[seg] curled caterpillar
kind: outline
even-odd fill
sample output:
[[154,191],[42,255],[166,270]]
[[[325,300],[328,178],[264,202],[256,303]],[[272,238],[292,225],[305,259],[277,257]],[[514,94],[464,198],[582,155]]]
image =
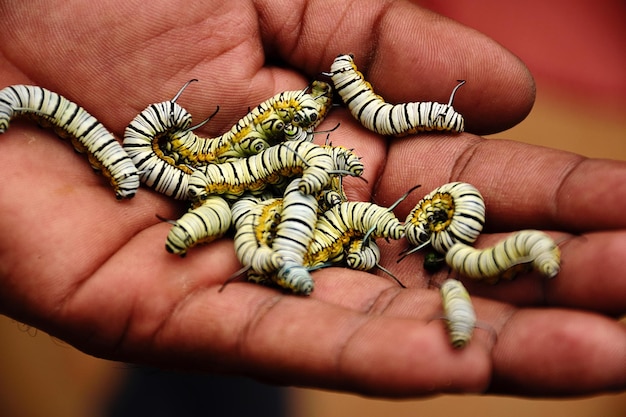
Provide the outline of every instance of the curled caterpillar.
[[400,239],[404,234],[404,226],[388,208],[365,202],[344,202],[332,207],[324,213],[320,214],[314,231],[314,236],[306,257],[306,265],[314,267],[327,262],[337,262],[343,259],[346,246],[354,237],[363,237],[370,231],[372,239],[381,237],[395,239]]
[[486,249],[477,249],[463,243],[456,243],[450,248],[445,257],[446,262],[451,269],[463,276],[488,283],[494,284],[500,279],[513,279],[518,273],[534,269],[547,278],[554,278],[560,270],[560,249],[552,238],[545,233],[537,230],[522,230],[511,235],[494,246]]
[[441,286],[440,291],[446,324],[448,331],[451,344],[456,349],[464,348],[471,340],[476,323],[476,315],[468,292],[460,281],[453,279],[447,279]]
[[0,133],[4,133],[8,128],[11,120],[21,116],[33,119],[44,126],[52,126],[57,134],[63,138],[69,138],[77,151],[87,155],[90,163],[94,169],[101,171],[104,176],[108,178],[115,191],[117,199],[133,198],[139,186],[139,178],[137,169],[125,151],[116,139],[97,119],[75,103],[54,92],[38,86],[20,85],[13,85],[0,90]]
[[191,116],[186,110],[175,102],[187,86],[195,80],[191,80],[185,84],[171,100],[150,105],[136,116],[126,128],[122,145],[138,169],[142,183],[167,196],[182,200],[187,198],[188,179],[193,171],[188,165],[179,163],[171,156],[165,155],[159,143],[173,131],[188,131],[191,124]]
[[345,258],[346,264],[349,268],[357,270],[368,271],[375,268],[379,263],[381,254],[378,246],[375,241],[368,239],[367,243],[361,239],[354,239],[349,242]]
[[445,131],[462,132],[464,128],[464,119],[452,106],[455,93],[465,81],[461,81],[453,90],[448,103],[444,104],[433,102],[412,102],[393,105],[385,102],[383,98],[374,92],[370,83],[365,80],[363,74],[358,71],[352,55],[343,54],[336,57],[328,74],[331,78],[336,90],[353,115],[365,128],[382,135],[400,136],[425,131]]
[[240,262],[256,274],[262,276],[266,276],[274,271],[277,261],[273,259],[276,255],[271,246],[279,222],[281,218],[283,199],[279,198],[272,198],[265,200],[251,196],[246,196],[233,203],[232,207],[233,223],[236,229],[234,238],[235,252]]
[[471,184],[460,182],[452,182],[438,187],[421,199],[407,217],[405,223],[407,241],[416,248],[408,252],[407,255],[430,243],[437,252],[446,253],[453,244],[457,242],[469,244],[475,241],[482,230],[485,222],[485,206],[483,198],[479,191]]
[[314,287],[314,282],[302,260],[307,248],[317,216],[317,205],[315,197],[300,193],[299,184],[300,178],[295,178],[288,186],[283,197],[262,201],[253,197],[247,197],[236,201],[233,205],[234,224],[236,225],[235,250],[240,261],[248,271],[248,280],[264,284],[274,284],[290,290],[294,293],[306,295],[310,294]]

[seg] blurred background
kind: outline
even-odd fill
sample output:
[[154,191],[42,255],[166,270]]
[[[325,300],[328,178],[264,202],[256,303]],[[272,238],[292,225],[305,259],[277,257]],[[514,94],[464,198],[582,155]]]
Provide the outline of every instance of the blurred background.
[[[40,332],[0,315],[0,417],[90,417],[230,415],[317,417],[347,415],[371,416],[462,415],[466,417],[524,416],[619,417],[626,415],[626,393],[571,400],[532,400],[504,397],[476,396],[444,396],[423,400],[401,401],[372,400],[353,395],[306,389],[270,387],[247,379],[174,373],[159,370],[134,367],[90,357]],[[432,0],[418,3],[489,35],[522,59],[534,74],[537,84],[536,106],[526,120],[514,128],[494,136],[572,151],[586,156],[626,160],[626,3],[622,0],[527,0],[523,2],[503,2],[495,0]]]

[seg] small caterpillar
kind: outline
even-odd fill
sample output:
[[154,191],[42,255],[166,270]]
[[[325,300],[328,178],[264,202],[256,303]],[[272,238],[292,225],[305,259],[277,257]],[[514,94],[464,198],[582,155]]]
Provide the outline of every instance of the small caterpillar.
[[124,134],[123,146],[126,151],[138,169],[142,183],[165,195],[182,201],[187,198],[188,179],[193,171],[188,165],[178,163],[173,157],[167,155],[161,150],[160,143],[163,137],[167,136],[171,131],[187,131],[191,123],[191,116],[186,110],[175,102],[187,86],[195,80],[191,80],[185,84],[171,100],[150,105],[136,116],[127,127]]
[[235,252],[241,264],[258,274],[265,276],[274,271],[276,262],[273,258],[275,254],[271,246],[276,228],[281,217],[283,200],[279,198],[264,199],[248,196],[235,201],[232,207],[233,223],[236,229],[234,238]]
[[300,183],[303,179],[295,178],[289,185],[284,192],[281,220],[277,227],[272,246],[278,262],[276,266],[278,270],[274,281],[281,286],[290,289],[295,293],[300,293],[306,295],[310,294],[314,287],[314,283],[304,264],[304,258],[312,239],[317,220],[318,203],[315,196],[302,193]]
[[464,348],[470,342],[476,323],[476,317],[469,294],[461,282],[454,279],[447,279],[441,286],[440,291],[446,324],[452,346],[456,349]]
[[[261,103],[240,120],[227,132],[215,138],[203,138],[196,135],[191,131],[182,129],[169,135],[167,144],[169,152],[176,154],[187,164],[194,166],[231,161],[238,158],[250,156],[259,152],[286,139],[284,129],[289,124],[305,131],[311,130],[321,122],[330,108],[332,88],[327,84],[321,81],[315,81],[311,86],[311,93],[301,90],[282,92]],[[296,130],[290,130],[290,134],[300,136],[300,132]]]
[[380,238],[400,239],[405,234],[405,227],[393,213],[393,209],[401,202],[414,190],[421,186],[419,185],[413,187],[402,196],[388,208],[379,206],[373,203],[361,202],[342,202],[333,206],[319,215],[314,233],[314,237],[304,263],[310,267],[319,267],[324,264],[338,262],[343,260],[346,246],[351,240],[358,238],[369,239],[369,237]]
[[259,281],[260,277],[265,277],[263,281],[272,282],[295,293],[307,295],[314,289],[313,280],[303,264],[303,259],[313,235],[313,231],[317,218],[317,199],[300,191],[300,178],[294,178],[287,187],[283,198],[264,201],[252,198],[239,200],[233,204],[236,228],[235,241],[235,250],[242,264],[253,272],[247,275],[255,281]]

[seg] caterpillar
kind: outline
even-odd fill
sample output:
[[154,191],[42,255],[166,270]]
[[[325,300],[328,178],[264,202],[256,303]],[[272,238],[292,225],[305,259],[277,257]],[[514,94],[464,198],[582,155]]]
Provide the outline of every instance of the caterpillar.
[[457,242],[469,244],[475,241],[482,230],[485,220],[485,206],[483,198],[479,191],[473,185],[462,182],[451,182],[438,187],[420,200],[406,218],[405,224],[407,241],[416,248],[407,252],[405,256],[417,250],[430,243],[437,252],[446,253],[453,244]]
[[[215,138],[203,138],[196,135],[191,131],[182,129],[177,132],[172,132],[168,138],[168,151],[176,154],[188,164],[193,166],[230,161],[239,158],[256,154],[270,146],[285,140],[284,127],[289,124],[305,131],[310,131],[321,122],[331,107],[332,90],[329,84],[319,81],[314,81],[311,86],[311,93],[306,93],[307,89],[282,92],[263,102],[241,119],[227,132]],[[290,134],[301,137],[302,133],[296,129],[290,128]]]
[[80,106],[60,95],[42,87],[26,85],[13,85],[0,90],[0,133],[4,133],[8,128],[11,120],[19,116],[31,118],[45,127],[51,126],[59,136],[65,139],[69,138],[73,146],[78,152],[86,154],[91,165],[94,169],[99,171],[107,178],[114,189],[117,199],[125,199],[132,198],[139,187],[139,175],[133,162],[111,132],[106,129],[97,119]]
[[379,247],[373,240],[368,240],[366,243],[362,238],[351,239],[347,246],[345,260],[347,266],[352,269],[365,271],[369,271],[377,266],[381,255]]
[[435,102],[412,102],[393,105],[385,102],[383,98],[374,92],[370,83],[365,80],[363,74],[357,69],[352,55],[343,54],[336,57],[327,76],[330,76],[336,90],[355,118],[366,128],[381,135],[401,136],[426,131],[443,131],[462,132],[464,128],[464,118],[452,106],[455,93],[466,81],[461,81],[452,91],[448,104],[443,104]]
[[304,264],[304,259],[312,239],[317,220],[318,204],[315,196],[301,192],[301,178],[295,178],[287,187],[284,194],[282,207],[281,220],[277,227],[272,246],[278,262],[275,283],[296,293],[307,295],[314,289],[314,282]]
[[476,315],[468,292],[460,281],[453,279],[447,279],[442,284],[440,290],[444,313],[444,318],[448,331],[451,344],[456,349],[464,348],[471,340],[476,323]]
[[281,217],[283,198],[272,198],[265,200],[250,195],[233,202],[232,209],[233,223],[236,230],[234,237],[235,252],[240,262],[246,267],[258,274],[265,276],[274,271],[277,261],[273,259],[276,255],[271,246],[277,227]]
[[[334,174],[346,174],[358,176],[363,172],[363,165],[359,158],[351,152],[344,148],[344,157],[338,158],[333,148],[317,145],[307,142],[285,142],[268,148],[257,155],[235,161],[218,164],[210,164],[195,171],[189,178],[189,191],[188,198],[194,201],[199,200],[208,195],[219,194],[228,199],[235,199],[245,192],[256,192],[265,190],[268,185],[279,183],[283,178],[301,174],[300,190],[306,194],[315,194],[328,186],[331,182]],[[350,171],[337,169],[341,167],[348,167]]]
[[207,243],[223,236],[228,230],[231,224],[232,217],[230,208],[227,202],[222,198],[218,196],[210,196],[202,202],[200,206],[192,208],[179,219],[171,223],[172,227],[167,237],[165,247],[168,252],[184,257],[189,249],[201,243]]
[[485,249],[477,249],[463,243],[458,242],[451,246],[445,257],[446,262],[451,269],[463,276],[488,283],[493,284],[497,283],[500,278],[507,279],[513,279],[518,273],[534,269],[547,278],[554,278],[560,272],[560,249],[552,238],[542,231],[534,230],[522,230],[511,235],[492,247]]
[[314,232],[314,236],[305,259],[305,265],[312,267],[328,262],[337,262],[343,259],[345,246],[355,237],[362,237],[371,230],[371,236],[375,238],[382,237],[394,239],[400,239],[404,234],[404,226],[388,208],[379,206],[373,203],[363,202],[342,202],[319,215]]
[[[303,125],[310,124],[314,126],[318,116],[325,115],[330,105],[330,87],[325,82],[313,83],[312,92],[320,95],[310,99],[303,91],[284,92],[263,103],[245,117],[226,134],[216,138],[204,139],[192,133],[195,127],[191,127],[191,114],[175,102],[191,82],[198,80],[193,79],[186,83],[171,100],[150,105],[133,119],[126,129],[124,137],[124,147],[141,173],[141,179],[143,183],[159,192],[177,199],[187,199],[187,183],[194,166],[226,161],[256,154],[270,146],[269,139],[274,135],[282,134],[284,123],[277,115],[288,114]],[[287,106],[299,97],[302,102],[297,109]]]
[[180,164],[171,156],[166,155],[161,148],[161,140],[173,131],[188,131],[191,124],[191,115],[175,102],[184,90],[194,79],[186,83],[171,100],[150,105],[136,116],[125,129],[123,146],[140,173],[141,182],[146,185],[165,195],[182,201],[187,198],[188,178],[194,170],[185,164]]
[[292,123],[286,123],[283,130],[285,141],[301,141],[312,142],[314,137],[314,133],[312,129],[305,129]]
[[394,239],[399,239],[405,235],[405,227],[393,213],[393,209],[405,199],[414,190],[421,186],[417,185],[410,189],[388,208],[379,206],[374,203],[362,202],[340,202],[318,216],[318,220],[314,232],[314,237],[304,262],[310,267],[318,267],[326,263],[335,263],[343,260],[346,246],[351,240],[362,237],[365,242],[371,237],[376,238],[380,237]]
[[235,239],[235,251],[242,264],[254,272],[247,275],[257,282],[259,276],[265,276],[267,280],[296,293],[307,295],[313,290],[314,283],[302,262],[312,236],[317,217],[317,199],[300,191],[300,178],[296,178],[287,186],[283,198],[263,201],[250,197],[236,201],[233,205],[234,219],[236,227]]

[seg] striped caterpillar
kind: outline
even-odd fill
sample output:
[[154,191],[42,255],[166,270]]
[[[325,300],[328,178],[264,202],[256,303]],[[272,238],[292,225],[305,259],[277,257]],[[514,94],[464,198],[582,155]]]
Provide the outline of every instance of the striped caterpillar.
[[38,86],[20,85],[13,85],[0,90],[0,133],[4,133],[8,128],[11,120],[20,116],[28,117],[45,126],[52,126],[57,134],[63,138],[69,138],[77,151],[86,154],[91,165],[95,169],[101,171],[104,176],[108,178],[115,191],[117,199],[123,199],[132,198],[139,187],[139,177],[135,165],[113,135],[93,116],[75,103],[54,92]]
[[286,142],[267,149],[256,155],[235,161],[218,164],[210,164],[194,172],[189,179],[189,193],[188,198],[194,201],[201,199],[206,195],[219,194],[228,199],[235,199],[245,192],[256,192],[265,190],[268,185],[279,183],[283,178],[302,174],[302,180],[300,184],[301,191],[307,194],[315,194],[330,185],[334,174],[360,176],[363,171],[363,165],[358,157],[348,150],[344,148],[320,146],[307,142]]
[[450,268],[463,276],[488,283],[495,284],[500,279],[512,279],[520,272],[534,269],[547,278],[554,278],[560,270],[560,250],[554,240],[545,233],[537,230],[522,230],[511,235],[497,244],[487,249],[477,249],[463,243],[455,243],[446,254],[445,259]]
[[448,103],[444,104],[433,102],[412,102],[393,105],[385,102],[383,98],[374,92],[370,83],[365,80],[363,74],[358,71],[352,55],[343,54],[336,57],[331,67],[331,71],[325,75],[330,76],[336,90],[355,118],[360,121],[363,126],[372,131],[382,135],[402,136],[425,131],[445,131],[462,132],[464,128],[464,119],[452,106],[455,93],[466,81],[462,81],[453,89]]
[[446,253],[453,244],[457,242],[469,244],[475,241],[482,230],[485,220],[485,205],[481,194],[473,185],[461,182],[452,182],[438,187],[421,199],[407,217],[405,223],[407,241],[416,248],[405,253],[406,256],[430,243],[437,252]]
[[441,286],[440,291],[444,313],[444,317],[452,346],[456,349],[464,348],[471,340],[476,323],[476,315],[468,292],[460,281],[453,279],[447,279]]

